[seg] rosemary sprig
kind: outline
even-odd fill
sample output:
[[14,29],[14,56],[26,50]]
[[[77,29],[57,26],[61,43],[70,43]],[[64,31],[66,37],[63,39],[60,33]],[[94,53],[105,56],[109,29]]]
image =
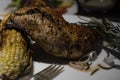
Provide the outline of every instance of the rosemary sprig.
[[103,44],[104,47],[108,47],[113,49],[117,51],[118,52],[120,52],[120,25],[119,24],[115,25],[110,21],[106,18],[103,19],[91,18],[91,21],[88,23],[84,23],[86,24],[82,23],[82,25],[87,25],[89,28],[94,29],[98,32],[103,39],[103,43],[104,42],[108,44],[107,46]]
[[7,6],[7,10],[9,8],[19,8],[21,5],[22,0],[12,0],[12,2]]

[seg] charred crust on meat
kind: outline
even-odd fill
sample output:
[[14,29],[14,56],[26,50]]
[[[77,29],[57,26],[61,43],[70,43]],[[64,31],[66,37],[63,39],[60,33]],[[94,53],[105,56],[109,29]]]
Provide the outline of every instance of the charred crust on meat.
[[39,13],[41,13],[39,9],[35,8],[29,10],[25,13],[28,14]]
[[[58,25],[59,25],[60,22],[59,19],[54,19],[52,15],[48,13],[46,13],[46,12],[42,10],[42,8],[37,9],[39,8],[33,8],[31,9],[27,11],[26,10],[26,14],[32,14],[30,15],[37,13],[38,13],[42,16],[40,17],[46,18],[50,21]],[[23,13],[23,15],[24,15],[24,14]],[[66,24],[67,24],[67,23],[66,22]],[[57,27],[57,26],[56,25],[56,27]]]
[[37,27],[37,22],[33,20],[27,20],[27,23],[30,25],[36,25]]

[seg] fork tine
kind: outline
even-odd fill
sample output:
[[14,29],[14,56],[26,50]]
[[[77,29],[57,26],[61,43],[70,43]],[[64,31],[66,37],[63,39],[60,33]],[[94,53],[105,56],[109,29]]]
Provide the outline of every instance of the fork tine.
[[60,66],[56,67],[53,71],[53,73],[49,75],[49,79],[50,77],[51,79],[55,77],[59,74],[64,71],[63,68],[65,67],[61,66],[63,67]]
[[48,71],[50,70],[53,65],[51,63],[51,65],[39,72],[40,73],[34,74],[36,75],[43,74]]
[[53,65],[50,69],[49,67],[49,71],[46,71],[48,72],[44,75],[48,76],[53,73],[53,72],[56,68],[57,65]]
[[62,72],[64,67],[62,66],[61,68],[61,65],[57,66],[56,63],[54,66],[53,64],[49,66],[38,73],[34,75],[35,79],[33,80],[50,80],[54,78],[59,74]]

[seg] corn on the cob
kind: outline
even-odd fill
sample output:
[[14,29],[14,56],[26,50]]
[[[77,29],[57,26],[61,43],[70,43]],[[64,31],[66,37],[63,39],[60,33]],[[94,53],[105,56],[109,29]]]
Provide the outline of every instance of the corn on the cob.
[[3,78],[4,76],[7,77],[7,80],[14,79],[12,80],[17,80],[15,79],[21,76],[21,75],[31,70],[32,66],[32,59],[30,55],[30,51],[28,47],[27,49],[27,43],[20,32],[19,32],[14,29],[5,29],[1,31],[0,34],[0,80],[4,80]]
[[4,27],[4,23],[5,24],[10,15],[9,13],[8,15],[4,17],[2,21],[0,21],[0,29],[1,31]]

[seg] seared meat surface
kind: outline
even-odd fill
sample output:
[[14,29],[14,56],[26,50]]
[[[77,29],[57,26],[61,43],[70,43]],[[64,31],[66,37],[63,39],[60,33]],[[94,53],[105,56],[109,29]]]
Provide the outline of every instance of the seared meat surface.
[[6,23],[7,24],[15,24],[15,23],[20,25],[21,26],[20,28],[24,29],[31,37],[34,40],[47,52],[55,56],[62,57],[66,58],[73,59],[81,57],[86,54],[90,51],[91,51],[97,41],[98,41],[97,36],[98,36],[95,31],[88,28],[84,26],[80,26],[75,24],[71,24],[67,22],[58,14],[51,9],[52,8],[46,7],[39,7],[41,8],[33,7],[24,7],[19,9],[12,14],[11,15],[8,19]]

